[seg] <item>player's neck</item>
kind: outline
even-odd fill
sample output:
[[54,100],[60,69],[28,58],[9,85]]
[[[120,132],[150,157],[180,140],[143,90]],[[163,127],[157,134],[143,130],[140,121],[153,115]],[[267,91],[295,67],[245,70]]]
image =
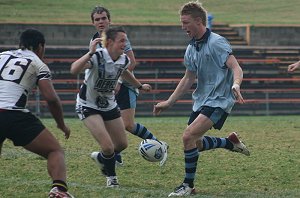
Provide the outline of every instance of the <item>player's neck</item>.
[[111,58],[114,62],[118,60],[120,56],[120,54],[119,53],[115,53],[113,50],[109,49],[107,49],[108,52]]

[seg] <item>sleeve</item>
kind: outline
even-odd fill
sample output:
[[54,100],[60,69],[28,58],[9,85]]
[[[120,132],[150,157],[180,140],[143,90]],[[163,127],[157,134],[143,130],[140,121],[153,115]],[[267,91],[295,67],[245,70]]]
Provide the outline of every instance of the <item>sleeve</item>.
[[36,62],[37,75],[37,81],[46,79],[51,80],[52,78],[52,77],[49,67],[43,62],[39,59],[37,59]]
[[226,67],[226,64],[225,64],[230,54],[232,54],[232,49],[229,43],[226,38],[222,37],[221,37],[217,39],[216,42],[211,43],[213,44],[212,48],[214,52],[214,55],[217,57],[214,59],[219,61],[218,64],[219,65],[222,67]]
[[193,47],[190,43],[187,48],[184,56],[184,64],[187,70],[191,71],[195,71],[198,69],[195,67],[195,63],[194,65],[192,61],[192,57],[191,53],[192,54]]
[[132,50],[131,44],[127,36],[126,37],[126,42],[124,52],[125,53],[129,51],[133,51]]

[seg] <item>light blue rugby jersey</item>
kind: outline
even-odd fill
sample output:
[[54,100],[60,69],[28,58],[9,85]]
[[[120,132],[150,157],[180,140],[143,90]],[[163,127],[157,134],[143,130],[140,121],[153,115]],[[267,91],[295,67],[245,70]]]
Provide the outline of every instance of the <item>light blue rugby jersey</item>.
[[[137,96],[139,93],[138,89],[133,86],[128,82],[124,80],[122,80],[122,84],[127,87],[134,91]],[[124,53],[129,52],[127,51],[132,51],[132,49],[129,39],[127,38],[125,46]],[[132,73],[134,76],[133,70]]]
[[225,112],[230,113],[233,107],[235,102],[235,98],[231,89],[233,82],[233,74],[232,70],[228,68],[225,64],[229,56],[232,52],[231,46],[225,38],[208,30],[200,41],[192,40],[188,46],[185,53],[184,60],[184,64],[188,70],[197,73],[197,86],[192,95],[194,102],[193,107],[193,111],[197,111],[203,106],[218,107],[222,108]]

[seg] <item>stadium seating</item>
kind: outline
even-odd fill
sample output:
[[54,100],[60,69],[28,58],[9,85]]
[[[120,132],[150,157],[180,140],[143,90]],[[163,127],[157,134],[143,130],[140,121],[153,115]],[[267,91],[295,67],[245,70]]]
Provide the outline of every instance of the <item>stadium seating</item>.
[[[299,47],[293,47],[249,46],[229,26],[220,24],[214,27],[214,31],[226,37],[231,43],[233,47],[233,52],[244,71],[244,80],[241,89],[247,104],[241,105],[237,104],[232,111],[232,115],[266,115],[289,114],[300,114],[300,70],[292,74],[287,74],[287,65],[288,65],[300,59],[300,51]],[[133,46],[136,58],[137,66],[134,75],[144,83],[148,83],[152,85],[153,89],[150,93],[141,93],[138,100],[137,116],[151,116],[153,105],[162,100],[167,99],[175,88],[184,73],[183,58],[186,46],[181,45],[179,46]],[[75,98],[83,78],[83,74],[76,76],[71,75],[69,71],[71,63],[88,51],[87,47],[77,46],[51,46],[47,46],[45,61],[49,66],[52,71],[54,86],[58,92],[63,104],[65,115],[70,116],[76,116],[75,111]],[[161,115],[185,116],[190,113],[192,104],[191,97],[192,89],[171,109]],[[37,90],[29,97],[29,108],[42,116],[46,116],[50,115],[42,98]],[[0,46],[0,52],[9,48],[6,46]],[[40,101],[36,103],[36,98]]]

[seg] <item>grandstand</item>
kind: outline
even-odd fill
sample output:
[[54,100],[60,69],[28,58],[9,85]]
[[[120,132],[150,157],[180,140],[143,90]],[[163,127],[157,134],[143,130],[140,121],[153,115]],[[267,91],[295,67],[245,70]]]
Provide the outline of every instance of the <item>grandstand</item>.
[[[244,80],[241,88],[243,96],[246,100],[246,104],[242,105],[236,105],[233,110],[231,115],[273,115],[300,114],[300,84],[299,71],[292,75],[287,73],[287,65],[292,63],[300,59],[300,47],[294,46],[251,46],[245,38],[241,37],[235,29],[225,24],[214,24],[213,31],[222,35],[228,39],[232,45],[234,54],[238,60],[244,72]],[[133,46],[138,65],[135,71],[135,76],[144,83],[148,83],[152,85],[153,89],[150,93],[142,93],[139,97],[137,111],[137,116],[151,116],[153,105],[162,100],[167,99],[175,88],[184,73],[183,58],[188,39],[183,36],[184,32],[177,26],[156,27],[146,26],[146,30],[141,28],[140,32],[133,31],[129,26],[127,31]],[[54,80],[54,85],[59,94],[62,101],[66,116],[76,116],[74,110],[76,94],[83,79],[83,75],[76,76],[72,76],[69,71],[71,63],[82,55],[87,52],[88,41],[82,41],[81,45],[73,45],[77,42],[69,38],[67,44],[53,44],[47,45],[46,56],[45,61],[49,66],[52,71]],[[167,116],[181,116],[190,114],[192,104],[191,97],[192,89],[171,109],[161,114]],[[50,115],[42,98],[39,95],[37,90],[30,97],[29,105],[30,109],[42,116],[46,116]],[[0,51],[11,48],[11,44],[5,43],[0,46]],[[148,38],[150,32],[153,39]],[[147,38],[148,40],[141,40],[141,38]],[[157,34],[162,31],[164,34]],[[151,28],[155,30],[150,31]]]

